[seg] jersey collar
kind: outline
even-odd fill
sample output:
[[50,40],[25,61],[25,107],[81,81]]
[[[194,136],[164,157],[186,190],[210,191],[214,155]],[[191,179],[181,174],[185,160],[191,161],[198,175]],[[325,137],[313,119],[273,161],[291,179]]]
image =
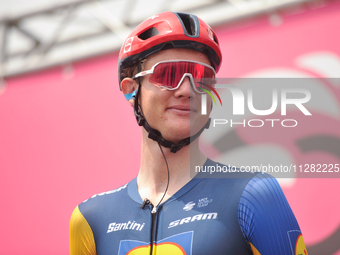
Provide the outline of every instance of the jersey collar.
[[[166,203],[168,203],[172,201],[177,199],[187,193],[206,177],[207,173],[205,173],[197,177],[193,178],[179,190],[171,197],[160,205],[161,206]],[[140,195],[138,191],[137,182],[137,177],[136,177],[128,184],[127,191],[131,199],[141,205],[143,202],[143,200]],[[206,166],[214,164],[213,163],[213,161],[209,159],[208,158],[204,165]]]

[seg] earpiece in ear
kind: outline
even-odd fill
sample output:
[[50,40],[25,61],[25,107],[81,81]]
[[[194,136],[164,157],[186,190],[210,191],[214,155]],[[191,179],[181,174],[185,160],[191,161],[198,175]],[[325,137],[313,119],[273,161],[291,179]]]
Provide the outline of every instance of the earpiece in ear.
[[126,100],[130,100],[131,99],[135,100],[135,98],[137,90],[134,90],[133,92],[129,94],[125,94],[124,97],[125,95]]

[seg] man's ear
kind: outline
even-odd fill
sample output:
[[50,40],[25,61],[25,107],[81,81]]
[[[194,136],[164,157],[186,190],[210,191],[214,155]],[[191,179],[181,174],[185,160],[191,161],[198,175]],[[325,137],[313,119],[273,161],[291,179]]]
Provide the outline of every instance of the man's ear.
[[134,79],[130,78],[124,78],[121,83],[121,87],[125,97],[130,103],[132,107],[134,106],[135,96],[137,91],[138,85],[136,81]]

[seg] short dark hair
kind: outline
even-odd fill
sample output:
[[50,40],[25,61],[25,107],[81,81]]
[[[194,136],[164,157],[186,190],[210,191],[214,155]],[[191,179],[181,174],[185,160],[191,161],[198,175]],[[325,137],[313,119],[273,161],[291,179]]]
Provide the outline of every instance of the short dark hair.
[[[135,76],[138,73],[142,71],[144,71],[144,64],[146,59],[144,59],[139,62],[129,67],[125,68],[122,72],[122,77],[125,78],[131,78]],[[140,67],[138,67],[139,65]],[[140,70],[138,69],[140,68]]]

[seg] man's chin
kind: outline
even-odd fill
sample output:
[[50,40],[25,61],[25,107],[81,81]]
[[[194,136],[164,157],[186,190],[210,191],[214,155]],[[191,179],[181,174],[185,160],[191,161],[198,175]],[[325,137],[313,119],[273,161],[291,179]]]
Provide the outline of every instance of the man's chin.
[[171,128],[173,129],[169,130],[169,133],[166,133],[162,134],[163,138],[176,144],[182,141],[182,140],[187,138],[190,137],[190,128],[187,129],[187,131],[182,130],[184,129],[175,130],[175,128]]

